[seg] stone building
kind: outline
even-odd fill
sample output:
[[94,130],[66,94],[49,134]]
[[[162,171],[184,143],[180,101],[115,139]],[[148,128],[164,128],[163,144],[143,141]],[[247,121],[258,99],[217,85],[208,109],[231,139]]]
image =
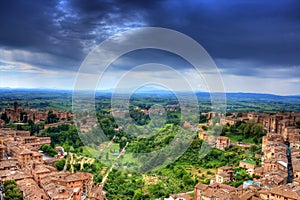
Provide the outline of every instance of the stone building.
[[251,160],[244,159],[240,161],[239,166],[240,167],[246,169],[254,169],[255,167],[255,162]]
[[228,166],[224,166],[219,168],[218,168],[215,178],[217,183],[229,183],[233,181],[234,177],[234,170],[233,172],[232,167]]
[[224,149],[229,148],[230,144],[230,139],[227,137],[223,136],[219,136],[217,139],[216,144],[216,148],[220,149],[221,150],[226,150]]
[[194,188],[194,200],[214,200],[216,199],[221,200],[238,199],[237,194],[237,189],[228,185],[217,183],[212,184],[208,185],[203,184],[199,183]]

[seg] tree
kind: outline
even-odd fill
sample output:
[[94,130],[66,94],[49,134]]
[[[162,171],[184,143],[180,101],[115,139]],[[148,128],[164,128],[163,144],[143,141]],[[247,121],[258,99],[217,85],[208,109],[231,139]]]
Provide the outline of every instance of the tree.
[[6,180],[5,182],[4,180],[3,186],[4,184],[5,195],[5,199],[10,200],[22,200],[23,198],[22,199],[22,194],[19,190],[17,186],[17,184],[15,180]]
[[27,123],[28,117],[27,118],[27,113],[25,112],[21,112],[20,115],[20,121],[24,123]]
[[106,161],[110,160],[109,159],[109,155],[107,151],[106,153]]
[[94,182],[97,183],[101,183],[101,182],[103,178],[103,177],[99,172],[94,178]]
[[33,120],[29,119],[28,122],[27,122],[30,127],[30,134],[33,135],[34,133],[39,131],[39,127],[36,125],[35,125]]
[[52,112],[54,111],[49,111],[48,114],[47,118],[45,122],[47,124],[56,123],[58,120],[57,115]]
[[119,150],[121,151],[125,146],[127,142],[127,138],[126,137],[122,137],[119,143]]
[[58,170],[60,171],[63,170],[66,162],[66,160],[67,159],[63,158],[60,160],[55,162],[54,165],[57,169]]
[[199,123],[206,123],[207,121],[207,120],[206,116],[202,115],[200,115]]
[[57,153],[55,149],[54,149],[50,146],[46,144],[43,144],[40,149],[41,150],[46,154],[52,157],[55,157],[53,156],[57,155]]
[[263,128],[261,124],[254,124],[251,128],[251,130],[252,134],[256,135],[260,135],[264,133],[264,132]]
[[300,120],[296,121],[296,124],[297,128],[300,128]]
[[142,190],[140,189],[138,189],[134,191],[134,193],[133,200],[143,200],[144,198],[143,199],[144,195],[144,194]]
[[6,112],[3,112],[1,115],[1,119],[4,120],[6,124],[8,124],[10,120],[8,117]]
[[242,117],[243,115],[242,111],[241,113],[240,111],[237,115],[237,117]]
[[17,124],[17,130],[23,130],[23,128],[21,124]]

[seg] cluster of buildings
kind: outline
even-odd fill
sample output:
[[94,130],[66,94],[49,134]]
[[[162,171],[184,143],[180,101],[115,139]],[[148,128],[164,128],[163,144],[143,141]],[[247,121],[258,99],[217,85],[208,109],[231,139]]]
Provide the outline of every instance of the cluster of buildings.
[[[19,106],[16,100],[13,105],[13,108],[4,108],[0,114],[5,114],[7,118],[8,118],[10,122],[21,122],[28,121],[30,118],[33,122],[38,123],[44,123],[48,116],[49,110],[39,111],[41,110],[35,109],[27,109],[19,107]],[[58,110],[52,110],[53,114],[55,114],[58,120],[67,120],[72,118],[73,116],[71,112],[64,111]],[[0,127],[4,127],[5,123],[4,119],[0,119]]]
[[97,119],[92,117],[89,115],[87,115],[84,119],[83,121],[82,119],[79,127],[79,130],[84,133],[87,132],[91,131],[92,129],[96,127],[98,123]]
[[[225,166],[218,168],[217,172],[209,185],[201,184],[197,184],[194,189],[194,200],[256,200],[260,199],[265,200],[300,200],[300,130],[296,122],[300,120],[300,113],[294,113],[292,112],[286,113],[282,111],[276,114],[258,113],[235,113],[229,116],[220,118],[220,124],[225,125],[233,125],[240,121],[257,123],[261,124],[267,134],[262,140],[262,155],[258,155],[261,160],[261,166],[257,166],[254,161],[245,159],[241,160],[239,164],[239,168],[244,168],[253,179],[246,181],[237,188],[227,185],[235,180],[236,173],[231,166]],[[39,151],[41,145],[51,143],[50,137],[43,137],[31,136],[29,131],[15,130],[8,128],[2,128],[6,125],[4,120],[0,120],[0,183],[6,180],[15,180],[19,188],[23,195],[23,199],[73,199],[77,200],[88,199],[101,200],[106,198],[101,188],[94,185],[92,173],[79,172],[72,174],[66,171],[57,171],[53,165],[59,158],[49,158]],[[21,122],[24,118],[31,119],[37,123],[42,123],[46,120],[49,111],[39,111],[35,109],[27,109],[19,108],[16,101],[13,108],[4,109],[3,111],[9,119],[15,122]],[[203,130],[198,133],[199,139],[206,141],[211,146],[223,150],[233,145],[237,145],[248,149],[251,145],[240,143],[232,143],[228,137],[210,135],[208,131]],[[71,118],[72,114],[68,112],[54,110],[53,113],[61,120],[56,123],[44,125],[47,128],[66,123],[65,119]],[[80,125],[80,130],[83,132],[89,132],[97,123],[94,119],[88,116]],[[189,194],[183,193],[183,194],[172,195],[167,199],[192,199]],[[217,115],[216,113],[206,113],[206,118],[211,119]],[[57,148],[58,153],[63,154],[63,148]],[[190,127],[191,125],[185,122],[184,127]],[[113,112],[117,116],[123,113]],[[207,127],[213,122],[209,121]]]
[[105,195],[101,193],[92,197],[88,194],[97,194],[98,189],[93,182],[93,175],[89,173],[79,172],[72,174],[65,171],[57,171],[55,167],[53,167],[54,162],[58,160],[57,158],[50,158],[39,151],[41,145],[45,144],[49,145],[51,141],[49,137],[42,137],[30,136],[29,131],[21,131],[4,128],[0,128],[0,184],[6,180],[15,180],[19,188],[23,195],[23,199],[33,200],[34,199],[64,199],[68,200],[75,199],[73,200],[92,199],[105,199]]
[[[93,200],[102,200],[106,199],[105,194],[102,189],[95,185],[93,181],[93,175],[85,172],[70,173],[64,170],[59,172],[54,166],[54,163],[59,160],[60,156],[53,158],[46,155],[40,150],[40,147],[45,144],[50,145],[51,141],[51,137],[43,137],[31,136],[29,131],[10,129],[12,128],[2,128],[0,130],[0,186],[6,180],[15,180],[19,189],[22,193],[24,199],[30,200],[34,199],[38,200],[43,199],[49,199],[78,200],[88,199]],[[33,109],[20,109],[15,101],[14,109],[5,109],[3,110],[11,120],[16,122],[20,121],[20,115],[26,113],[28,118],[40,122],[44,121],[48,114],[48,111],[41,112]],[[72,116],[67,112],[60,112],[53,111],[53,113],[57,115],[59,119],[64,119]],[[47,125],[44,127],[47,128],[63,124],[63,121],[58,121],[60,122]],[[57,149],[59,155],[63,150]]]
[[300,200],[300,184],[295,184],[283,185],[270,188],[265,188],[253,181],[247,181],[242,185],[237,188],[229,186],[225,184],[215,183],[209,185],[201,184],[197,184],[194,189],[194,200]]
[[40,147],[44,144],[46,144],[50,145],[51,141],[50,137],[44,137],[30,136],[30,131],[15,130],[8,128],[0,128],[0,159],[5,159],[12,158],[12,157],[18,160],[19,164],[24,167],[26,166],[26,162],[29,161],[41,161],[43,156],[39,151]]
[[[225,199],[248,200],[254,200],[258,199],[269,200],[300,200],[300,129],[295,122],[300,121],[300,113],[288,113],[280,112],[276,114],[243,113],[239,118],[234,115],[227,117],[221,121],[224,124],[234,125],[238,120],[248,122],[260,123],[268,134],[262,138],[262,144],[261,167],[257,166],[254,161],[245,159],[240,161],[239,167],[246,169],[248,174],[252,176],[254,180],[245,181],[240,187],[236,188],[226,185],[234,180],[235,174],[231,166],[224,166],[218,169],[214,179],[212,179],[210,185],[200,184],[196,185],[194,191],[194,200],[221,200]],[[226,142],[221,142],[224,138],[218,137],[214,147],[221,149],[219,146]],[[201,133],[198,138],[206,140],[209,139],[205,134]]]
[[229,116],[218,116],[218,113],[212,112],[206,113],[202,113],[202,115],[206,116],[208,120],[208,123],[204,125],[202,124],[199,125],[199,130],[198,137],[202,140],[207,141],[210,146],[223,150],[232,146],[239,146],[245,148],[251,147],[249,145],[241,143],[231,143],[230,138],[223,136],[215,136],[215,133],[212,131],[203,130],[203,126],[212,126],[214,118],[219,117],[220,119],[220,125],[234,125],[240,121],[248,123],[256,123],[261,124],[264,130],[268,133],[276,133],[282,135],[284,139],[289,138],[289,140],[294,142],[299,140],[299,134],[300,130],[297,126],[295,122],[300,121],[300,113],[279,111],[281,112],[275,114],[263,113],[249,112],[251,113],[234,113]]
[[207,142],[209,146],[220,149],[221,150],[225,150],[225,149],[230,147],[231,145],[230,138],[223,136],[219,136],[217,137],[212,134],[208,134],[210,133],[207,131],[201,131],[198,133],[198,137],[199,139]]
[[234,113],[231,115],[226,117],[222,117],[220,120],[220,124],[223,125],[228,125],[226,124],[232,125],[236,124],[238,121],[249,122],[258,123],[262,125],[265,130],[269,133],[276,133],[281,134],[286,137],[290,134],[294,135],[295,133],[299,133],[299,128],[296,127],[296,122],[300,120],[300,113],[296,112],[289,112],[279,111],[281,112],[275,114],[265,113],[258,113],[254,112],[246,113]]

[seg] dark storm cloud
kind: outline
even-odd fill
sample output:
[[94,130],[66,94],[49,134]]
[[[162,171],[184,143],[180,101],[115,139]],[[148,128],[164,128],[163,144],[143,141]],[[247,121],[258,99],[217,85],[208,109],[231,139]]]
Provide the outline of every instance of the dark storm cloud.
[[[233,60],[245,60],[246,63],[239,62],[237,66],[231,62],[224,62],[219,66],[231,73],[245,75],[249,71],[249,75],[254,75],[259,76],[254,68],[278,68],[299,66],[300,62],[300,1],[278,0],[280,1],[251,1],[243,0],[241,1],[190,1],[183,3],[171,1],[160,8],[161,10],[152,11],[151,15],[153,24],[159,22],[160,25],[176,29],[194,38],[205,47],[208,52],[216,59]],[[252,66],[246,64],[251,61]]]
[[[21,50],[34,53],[44,54],[46,60],[38,59],[32,59],[30,55],[26,58],[21,55],[13,55],[14,61],[24,61],[31,64],[49,69],[54,68],[74,69],[76,70],[88,51],[105,38],[119,31],[124,27],[124,23],[140,19],[134,10],[132,13],[129,9],[123,12],[115,2],[105,1],[76,1],[45,1],[41,0],[33,1],[26,1],[21,0],[17,1],[1,1],[0,12],[0,21],[1,25],[0,38],[0,48],[8,50]],[[135,23],[130,23],[128,28],[135,27]]]
[[[62,1],[1,1],[0,12],[1,29],[0,34],[0,48],[15,49],[45,53],[52,62],[45,63],[41,60],[37,61],[33,60],[29,63],[48,68],[57,68],[64,67],[65,69],[76,70],[82,60],[90,49],[110,35],[128,28],[143,26],[159,26],[174,29],[190,36],[198,41],[217,61],[218,65],[224,72],[239,75],[258,76],[262,69],[293,69],[300,65],[300,1],[295,0],[261,1],[248,0],[226,1],[209,0],[197,1],[122,1],[96,0],[88,1],[84,0]],[[282,76],[298,76],[298,73],[281,73]]]
[[[78,46],[78,41],[70,36],[70,38],[66,37],[68,30],[64,30],[55,20],[64,16],[57,8],[57,1],[21,1],[2,1],[0,9],[0,21],[1,25],[0,42],[2,48],[15,50],[16,49],[32,52],[47,53],[51,59],[56,59],[64,62],[59,64],[64,64],[73,60],[76,56],[81,55],[77,48],[73,48]],[[43,64],[33,59],[30,63],[34,64]],[[22,58],[14,58],[18,61],[22,61]]]

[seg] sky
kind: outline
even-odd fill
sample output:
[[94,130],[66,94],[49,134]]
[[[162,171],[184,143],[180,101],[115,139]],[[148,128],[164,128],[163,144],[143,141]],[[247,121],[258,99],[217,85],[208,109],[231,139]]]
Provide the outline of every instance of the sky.
[[[39,0],[32,1],[16,0],[1,0],[0,5],[0,87],[25,88],[73,89],[79,68],[86,57],[97,45],[115,34],[141,27],[160,27],[174,30],[183,33],[198,42],[214,60],[222,78],[225,92],[243,92],[270,93],[282,95],[289,95],[300,94],[300,1],[296,0],[194,0],[179,1],[175,0],[147,1],[136,0],[132,1],[110,0],[53,0],[49,1]],[[171,53],[154,50],[146,50],[129,53],[116,61],[106,73],[99,85],[99,89],[110,89],[115,87],[121,76],[134,66],[155,62],[170,66],[177,70],[181,75],[190,80],[194,90],[207,90],[204,81],[198,79],[190,65]],[[145,79],[150,74],[156,78],[151,81],[158,82],[168,79],[179,90],[184,90],[180,81],[176,81],[176,76],[170,77],[170,73],[164,73],[158,68],[147,65],[134,72],[121,86],[130,88],[133,81],[139,78]],[[97,76],[92,72],[89,76]]]

